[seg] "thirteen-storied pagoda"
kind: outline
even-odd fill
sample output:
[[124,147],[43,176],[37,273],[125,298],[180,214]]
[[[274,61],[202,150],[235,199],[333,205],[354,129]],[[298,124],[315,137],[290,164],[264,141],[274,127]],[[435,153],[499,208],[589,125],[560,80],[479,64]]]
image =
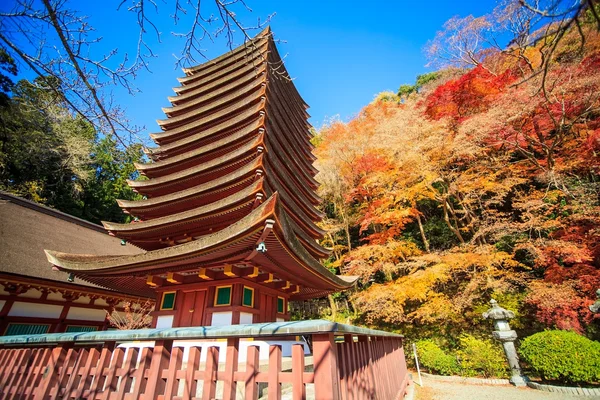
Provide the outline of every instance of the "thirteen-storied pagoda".
[[289,319],[288,300],[315,298],[353,286],[354,279],[334,275],[318,262],[329,253],[317,243],[323,232],[316,224],[322,216],[315,207],[320,201],[317,195],[307,108],[290,79],[268,28],[254,39],[234,50],[207,63],[185,70],[186,76],[179,79],[181,86],[174,89],[177,95],[169,98],[173,106],[163,109],[168,118],[157,121],[164,132],[149,135],[159,146],[146,151],[152,163],[137,165],[138,171],[149,179],[129,182],[130,186],[146,199],[138,201],[118,201],[121,208],[138,219],[130,224],[103,223],[109,233],[146,250],[143,254],[120,256],[77,255],[46,251],[48,259],[58,269],[73,273],[76,277],[101,286],[144,296],[157,294],[157,305],[153,323],[154,327],[219,325],[281,321]]

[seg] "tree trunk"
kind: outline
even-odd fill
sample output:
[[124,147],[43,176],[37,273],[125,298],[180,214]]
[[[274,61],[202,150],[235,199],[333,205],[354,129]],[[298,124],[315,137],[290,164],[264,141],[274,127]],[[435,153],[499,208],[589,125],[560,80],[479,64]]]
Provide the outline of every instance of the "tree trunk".
[[[449,217],[449,207],[450,207],[447,201],[443,199],[442,204],[444,212],[444,219],[446,223],[449,228],[457,237],[461,243],[461,245],[465,243],[464,239],[461,234],[458,225],[456,227],[452,225],[452,224]],[[454,218],[454,219],[456,223],[456,219]]]
[[417,213],[416,217],[418,224],[421,237],[423,241],[426,252],[429,253],[430,251],[429,243],[426,237],[421,219],[417,209]]
[[328,296],[328,299],[330,304],[332,320],[335,321],[336,321],[337,315],[337,306],[333,297],[330,293]]

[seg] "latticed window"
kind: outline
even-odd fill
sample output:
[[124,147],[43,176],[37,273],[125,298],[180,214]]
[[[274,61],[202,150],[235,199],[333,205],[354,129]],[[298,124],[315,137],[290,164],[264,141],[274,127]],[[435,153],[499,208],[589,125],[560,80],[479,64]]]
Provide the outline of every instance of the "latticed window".
[[86,326],[70,325],[66,328],[65,332],[69,333],[80,332],[90,332],[97,331],[99,327],[93,326]]
[[50,324],[38,324],[16,323],[10,323],[7,328],[6,332],[3,334],[7,336],[12,335],[40,334],[47,333],[50,327]]

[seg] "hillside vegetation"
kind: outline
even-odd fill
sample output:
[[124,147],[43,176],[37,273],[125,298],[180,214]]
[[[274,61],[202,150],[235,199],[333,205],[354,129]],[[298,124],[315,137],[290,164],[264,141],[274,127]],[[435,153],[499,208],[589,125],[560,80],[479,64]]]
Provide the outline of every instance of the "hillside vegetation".
[[[539,14],[508,1],[486,17],[450,20],[427,49],[440,70],[418,77],[415,85],[402,85],[397,93],[381,93],[349,122],[333,121],[315,134],[315,141],[327,233],[325,244],[335,250],[327,265],[339,272],[360,276],[357,290],[349,295],[352,321],[401,332],[411,337],[441,337],[451,341],[464,333],[489,334],[491,325],[480,317],[492,298],[518,315],[511,323],[525,335],[548,328],[571,330],[598,339],[598,324],[588,307],[596,298],[595,292],[600,286],[600,38],[596,10],[584,10],[570,23],[544,20]],[[506,47],[497,46],[497,37],[510,39]]]

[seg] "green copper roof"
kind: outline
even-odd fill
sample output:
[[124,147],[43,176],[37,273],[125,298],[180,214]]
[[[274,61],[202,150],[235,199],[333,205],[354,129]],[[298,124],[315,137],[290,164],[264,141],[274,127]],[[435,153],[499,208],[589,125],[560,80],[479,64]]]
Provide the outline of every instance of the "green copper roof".
[[28,335],[0,336],[0,345],[52,344],[73,342],[78,343],[102,342],[113,341],[119,342],[149,340],[194,339],[245,338],[251,338],[304,335],[320,333],[350,334],[400,338],[404,336],[398,334],[364,328],[322,320],[308,320],[306,321],[279,322],[213,327],[214,326],[131,330],[121,330],[75,333],[63,333]]

